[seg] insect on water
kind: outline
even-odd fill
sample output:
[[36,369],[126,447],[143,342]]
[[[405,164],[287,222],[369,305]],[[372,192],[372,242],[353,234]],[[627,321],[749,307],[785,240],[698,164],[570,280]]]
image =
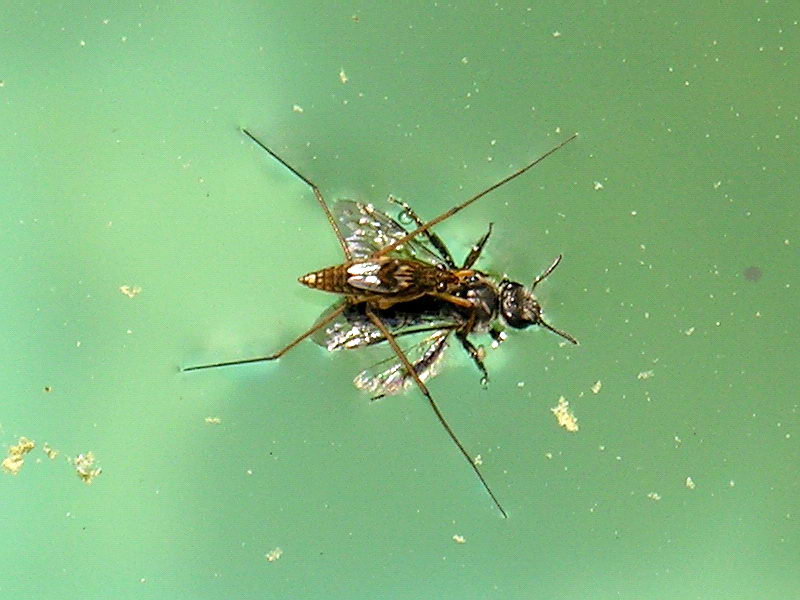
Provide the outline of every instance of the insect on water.
[[[189,367],[182,369],[188,371],[276,360],[309,336],[331,351],[346,348],[357,348],[385,342],[392,348],[395,358],[387,368],[383,362],[359,374],[354,381],[357,387],[373,392],[375,398],[399,392],[415,384],[425,397],[446,432],[470,465],[503,517],[507,514],[472,458],[447,422],[424,382],[435,374],[452,333],[482,373],[482,384],[488,380],[482,350],[474,346],[467,336],[473,333],[489,333],[497,344],[504,339],[503,326],[520,329],[533,325],[541,326],[577,345],[575,338],[544,321],[541,307],[533,293],[536,286],[552,272],[561,260],[561,255],[528,287],[505,278],[498,282],[486,274],[473,268],[490,236],[492,227],[477,241],[462,264],[457,265],[447,247],[432,227],[451,217],[487,194],[524,173],[575,138],[574,134],[535,160],[461,203],[425,222],[405,203],[390,196],[390,201],[401,206],[403,216],[416,226],[410,231],[371,205],[341,199],[329,207],[317,186],[249,132],[242,129],[249,138],[310,187],[336,235],[345,256],[343,263],[309,273],[299,278],[299,282],[314,289],[340,294],[342,298],[320,317],[314,325],[275,353],[269,355]],[[431,334],[407,353],[398,344],[397,337],[424,333]]]

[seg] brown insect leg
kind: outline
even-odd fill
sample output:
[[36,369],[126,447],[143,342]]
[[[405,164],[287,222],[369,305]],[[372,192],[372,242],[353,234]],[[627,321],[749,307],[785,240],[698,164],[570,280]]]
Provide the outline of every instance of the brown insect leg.
[[480,352],[471,342],[467,337],[467,332],[463,330],[456,331],[456,336],[463,348],[474,362],[481,373],[481,385],[485,388],[488,383],[488,372],[483,362],[483,359]]
[[407,372],[411,374],[420,390],[427,399],[437,418],[478,477],[487,492],[504,518],[507,518],[507,514],[487,483],[474,461],[446,421],[437,404],[402,350],[397,343],[393,335],[382,321],[373,311],[369,304],[366,304],[366,315],[381,332],[402,363]]
[[429,295],[451,303],[466,309],[473,309],[474,305],[471,301],[451,294],[445,293],[441,293],[431,292]]
[[189,371],[219,367],[236,365],[276,360],[309,336],[332,321],[342,313],[348,305],[345,301],[331,312],[315,323],[311,328],[306,331],[280,350],[273,354],[265,356],[217,363],[183,368],[182,371]]
[[[455,269],[456,265],[447,247],[441,238],[434,232],[427,229],[423,232],[431,244],[439,253],[441,257],[450,269]],[[410,217],[418,227],[422,227],[425,223],[407,203],[391,195],[390,194],[388,201],[398,205],[402,208],[404,213]]]
[[480,256],[492,232],[493,223],[490,223],[487,231],[470,250],[470,252],[464,262],[462,269],[471,269],[471,268]]
[[241,129],[248,137],[296,176],[308,185],[312,190],[336,236],[341,246],[347,261],[352,259],[351,253],[342,234],[340,229],[328,207],[319,188],[311,181],[274,152],[254,136],[247,129]]
[[420,226],[416,229],[401,238],[382,248],[371,257],[376,258],[388,254],[397,248],[430,228],[454,215],[484,196],[524,173],[577,137],[577,133],[571,136],[554,147],[529,164],[521,168],[475,195],[464,202],[455,206]]

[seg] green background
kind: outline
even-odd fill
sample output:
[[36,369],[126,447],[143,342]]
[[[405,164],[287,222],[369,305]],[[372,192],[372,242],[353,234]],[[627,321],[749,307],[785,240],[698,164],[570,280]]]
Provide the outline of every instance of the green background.
[[[0,47],[0,247],[4,269],[0,284],[0,441],[7,446],[26,436],[38,442],[18,476],[0,474],[0,595],[4,598],[788,598],[800,590],[798,355],[798,163],[800,10],[795,0],[728,2],[405,2],[289,2],[177,3],[3,2]],[[579,138],[527,174],[437,228],[459,258],[492,220],[495,233],[480,265],[527,282],[561,252],[565,261],[537,291],[550,321],[582,341],[575,349],[544,331],[511,332],[508,342],[487,357],[492,383],[482,391],[475,368],[457,347],[430,388],[470,453],[483,455],[483,471],[511,517],[503,520],[417,391],[371,404],[350,379],[382,353],[328,353],[308,341],[276,363],[183,374],[179,367],[273,351],[312,323],[333,298],[297,285],[296,276],[341,260],[341,252],[310,191],[240,133],[249,128],[320,185],[327,198],[348,197],[381,204],[392,192],[429,219],[536,157],[576,130]],[[91,486],[83,485],[64,458],[92,450],[104,471]],[[549,409],[564,395],[582,426],[575,435],[558,427]],[[40,450],[44,441],[62,452],[51,462]],[[121,294],[121,285],[142,286],[135,299]],[[268,563],[264,554],[279,546],[282,558]]]

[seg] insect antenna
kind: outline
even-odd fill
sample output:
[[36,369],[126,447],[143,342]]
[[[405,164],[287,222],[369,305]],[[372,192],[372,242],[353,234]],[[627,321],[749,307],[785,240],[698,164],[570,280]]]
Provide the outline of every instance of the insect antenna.
[[366,304],[366,315],[381,332],[394,351],[408,373],[412,375],[416,384],[428,401],[438,419],[450,437],[469,464],[504,518],[507,518],[507,514],[480,471],[474,461],[458,438],[450,427],[435,401],[404,353],[397,343],[394,336],[388,329],[379,316],[374,313],[371,306]]
[[563,331],[558,329],[544,321],[544,320],[540,318],[537,324],[542,326],[546,328],[552,332],[562,337],[570,342],[575,345],[579,345],[578,340],[569,334]]
[[[538,284],[551,274],[553,270],[557,267],[562,259],[562,255],[560,253],[550,266],[545,271],[535,278],[530,287],[531,293]],[[579,342],[569,334],[554,327],[543,320],[540,315],[538,324],[544,327],[574,344],[579,346]]]
[[563,255],[559,254],[550,266],[542,273],[535,278],[530,287],[531,293],[538,284],[551,274],[553,270],[557,267],[562,259]]
[[347,261],[350,261],[352,257],[351,252],[342,234],[340,229],[327,204],[319,188],[309,179],[289,164],[276,153],[268,147],[247,130],[243,128],[242,131],[254,142],[287,169],[311,188],[317,200],[324,212],[328,221],[332,228],[341,246]]
[[387,254],[437,224],[451,217],[484,196],[526,172],[557,151],[578,136],[577,132],[527,165],[521,168],[475,195],[462,203],[455,206],[436,217],[423,224],[413,231],[382,248],[372,256],[373,259]]

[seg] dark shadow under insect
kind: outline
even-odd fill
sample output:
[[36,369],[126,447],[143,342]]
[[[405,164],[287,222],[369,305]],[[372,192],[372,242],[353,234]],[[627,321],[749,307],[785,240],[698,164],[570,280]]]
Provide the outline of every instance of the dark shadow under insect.
[[[484,385],[488,378],[481,349],[474,346],[468,336],[473,333],[489,333],[497,343],[503,339],[502,326],[520,329],[535,325],[542,326],[576,344],[576,339],[543,321],[541,307],[533,293],[537,284],[547,277],[560,262],[561,255],[528,287],[505,278],[498,282],[486,274],[473,268],[489,238],[492,227],[477,241],[462,264],[457,265],[445,244],[431,228],[454,215],[490,192],[524,173],[575,138],[575,134],[524,167],[433,219],[424,222],[405,202],[389,197],[416,227],[409,232],[396,221],[372,206],[342,199],[329,207],[318,187],[247,131],[242,130],[247,136],[311,188],[336,235],[345,256],[344,263],[309,273],[299,278],[300,283],[319,290],[340,294],[342,299],[325,312],[313,326],[274,354],[252,358],[188,367],[187,371],[275,360],[309,336],[329,350],[360,347],[385,342],[393,349],[396,360],[387,369],[379,364],[356,377],[355,384],[379,397],[399,392],[415,384],[427,399],[437,418],[479,479],[504,518],[507,514],[470,455],[448,424],[424,382],[434,374],[452,333],[481,372]],[[396,338],[412,334],[431,334],[407,353],[400,348]]]

